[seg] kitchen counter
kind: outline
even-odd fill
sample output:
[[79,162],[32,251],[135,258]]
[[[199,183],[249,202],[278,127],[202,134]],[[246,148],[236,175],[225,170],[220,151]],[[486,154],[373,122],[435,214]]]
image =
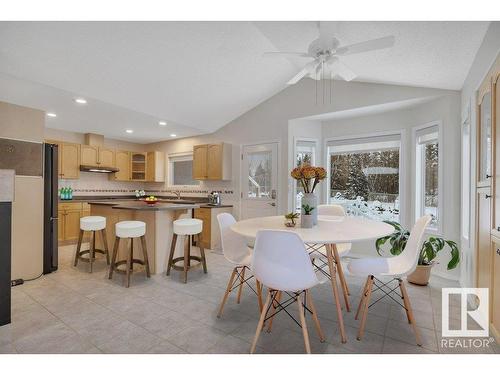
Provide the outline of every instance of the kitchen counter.
[[199,205],[191,203],[163,203],[159,202],[153,205],[149,205],[142,201],[140,202],[106,201],[89,201],[88,204],[93,205],[101,205],[110,206],[114,209],[134,210],[149,211],[177,210],[188,209],[192,209],[200,207]]

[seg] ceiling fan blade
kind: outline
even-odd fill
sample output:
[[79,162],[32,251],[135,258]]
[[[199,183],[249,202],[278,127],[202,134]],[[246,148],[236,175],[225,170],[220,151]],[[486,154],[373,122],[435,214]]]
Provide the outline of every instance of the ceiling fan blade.
[[336,55],[349,55],[353,54],[366,52],[381,49],[388,48],[393,46],[395,42],[395,37],[393,36],[381,37],[383,38],[374,39],[366,41],[341,47],[336,50]]
[[321,64],[319,61],[315,60],[309,63],[298,73],[291,79],[287,82],[288,85],[292,85],[295,84],[303,78],[308,75],[315,71],[319,64]]
[[266,52],[262,55],[265,57],[284,56],[289,56],[308,57],[313,57],[308,54],[309,53],[303,52],[284,52],[278,51],[274,52]]
[[344,80],[346,81],[350,81],[356,78],[356,74],[348,67],[340,61],[338,60],[332,63],[331,77],[333,80],[334,76],[338,76]]

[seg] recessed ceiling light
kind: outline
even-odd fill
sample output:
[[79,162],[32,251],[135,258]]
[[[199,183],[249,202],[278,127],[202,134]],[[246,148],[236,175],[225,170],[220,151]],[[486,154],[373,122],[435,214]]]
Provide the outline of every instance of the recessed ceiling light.
[[161,126],[166,126],[167,124],[167,122],[163,121],[159,121],[158,125],[159,124]]
[[74,101],[79,104],[87,104],[87,100],[83,98],[75,98]]
[[178,135],[174,134],[170,134],[171,137],[176,137]]
[[46,114],[48,117],[51,117],[54,118],[58,116],[54,113],[50,112],[49,112]]
[[135,132],[131,129],[127,129],[126,132],[127,133],[131,134],[131,133]]

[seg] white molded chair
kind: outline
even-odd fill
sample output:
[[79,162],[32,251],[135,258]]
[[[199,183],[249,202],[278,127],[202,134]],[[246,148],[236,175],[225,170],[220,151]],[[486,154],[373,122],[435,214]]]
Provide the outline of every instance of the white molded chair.
[[[245,271],[247,270],[251,272],[250,268],[251,262],[251,250],[242,236],[229,229],[236,221],[232,215],[228,213],[222,213],[217,215],[221,236],[221,243],[224,256],[228,261],[234,265],[225,293],[221,302],[217,317],[221,317],[223,312],[224,306],[230,293],[234,290],[238,288],[237,303],[240,304],[242,290],[245,283],[252,289],[248,281],[255,276],[251,275],[245,279]],[[256,292],[258,299],[259,307],[259,311],[262,311],[262,286],[256,278]]]
[[[298,307],[300,324],[294,319],[296,323],[301,326],[305,344],[306,352],[310,353],[310,345],[304,312],[304,308],[311,313],[321,342],[324,342],[324,337],[310,293],[309,289],[317,285],[319,281],[314,270],[308,253],[302,240],[296,233],[278,230],[262,230],[257,233],[252,261],[252,269],[256,278],[264,285],[268,287],[267,299],[261,314],[251,349],[252,354],[255,350],[257,342],[265,322],[269,320],[271,325],[273,317],[292,303],[297,301]],[[286,301],[280,302],[280,297],[283,292],[289,297]]]
[[[387,296],[396,301],[390,294],[395,292],[403,301],[403,307],[406,312],[409,324],[411,324],[416,337],[417,344],[421,346],[420,336],[417,328],[415,322],[409,298],[402,277],[414,271],[417,265],[419,255],[422,245],[425,230],[431,220],[431,216],[427,215],[419,218],[412,229],[404,251],[400,255],[388,258],[384,257],[356,259],[352,260],[348,266],[348,271],[354,275],[367,277],[356,315],[354,319],[357,319],[361,311],[362,316],[357,338],[359,340],[362,338],[369,308],[373,286],[384,293],[382,297],[374,302],[372,305]],[[385,290],[386,286],[393,281],[398,281],[401,296],[397,293],[396,288],[388,288],[389,292]],[[391,277],[391,280],[387,282],[380,281],[377,277]]]
[[[333,252],[334,260],[336,264],[339,277],[344,297],[344,301],[347,311],[350,311],[349,297],[350,293],[345,277],[341,262],[341,258],[347,255],[351,249],[352,245],[351,243],[342,243],[333,245]],[[327,261],[326,248],[321,245],[313,245],[308,247],[313,250],[310,254],[314,264],[317,270],[324,273],[327,266]],[[318,205],[318,215],[325,216],[346,216],[345,210],[341,205],[331,204],[327,204],[323,205]]]

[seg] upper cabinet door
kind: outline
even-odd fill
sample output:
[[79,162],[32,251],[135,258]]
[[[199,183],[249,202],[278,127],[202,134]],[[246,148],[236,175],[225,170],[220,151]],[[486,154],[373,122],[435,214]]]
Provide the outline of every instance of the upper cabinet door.
[[214,180],[219,180],[223,178],[222,173],[222,158],[223,148],[222,144],[209,144],[207,151],[207,178]]
[[492,168],[492,110],[492,99],[491,90],[486,91],[479,97],[477,110],[479,129],[479,139],[478,181],[478,186],[490,186],[491,182]]
[[131,160],[130,156],[130,152],[126,151],[116,151],[116,158],[115,156],[116,166],[119,170],[119,171],[110,175],[110,179],[121,181],[128,181],[131,179],[130,168]]
[[207,161],[208,145],[198,145],[193,147],[193,179],[207,179],[208,176],[207,171]]
[[109,149],[99,148],[99,156],[98,163],[100,166],[113,167],[115,166],[115,151]]
[[99,148],[97,146],[81,145],[81,164],[84,165],[94,166],[98,165],[99,152]]
[[80,171],[80,144],[62,143],[60,146],[61,169],[60,173],[62,179],[78,179]]

